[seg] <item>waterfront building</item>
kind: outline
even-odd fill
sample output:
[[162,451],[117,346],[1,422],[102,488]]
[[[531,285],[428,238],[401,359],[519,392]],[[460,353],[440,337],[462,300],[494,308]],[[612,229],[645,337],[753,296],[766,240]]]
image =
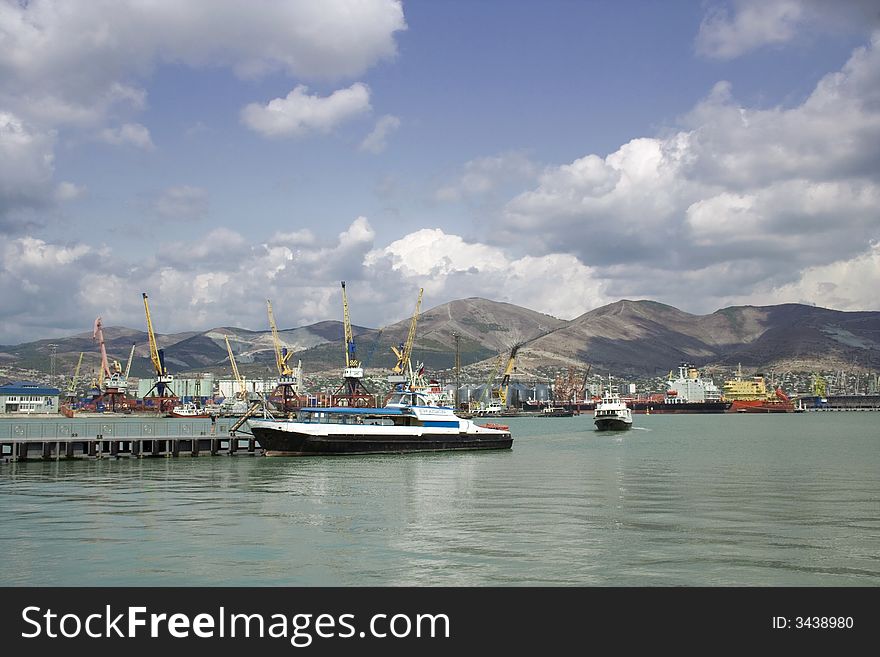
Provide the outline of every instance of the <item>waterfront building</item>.
[[42,414],[59,412],[60,390],[33,382],[21,381],[0,386],[0,412],[7,414],[12,413],[23,413]]

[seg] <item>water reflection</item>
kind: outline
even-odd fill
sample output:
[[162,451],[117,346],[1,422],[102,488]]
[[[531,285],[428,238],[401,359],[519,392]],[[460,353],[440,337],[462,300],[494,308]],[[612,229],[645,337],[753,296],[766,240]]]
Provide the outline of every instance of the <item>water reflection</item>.
[[515,442],[511,452],[296,458],[215,457],[19,463],[0,467],[0,547],[8,557],[0,583],[18,585],[612,585],[879,585],[880,450],[870,414],[842,414],[834,418],[793,416],[787,418],[659,416],[644,419],[645,429],[618,436],[594,432],[589,418],[511,419]]

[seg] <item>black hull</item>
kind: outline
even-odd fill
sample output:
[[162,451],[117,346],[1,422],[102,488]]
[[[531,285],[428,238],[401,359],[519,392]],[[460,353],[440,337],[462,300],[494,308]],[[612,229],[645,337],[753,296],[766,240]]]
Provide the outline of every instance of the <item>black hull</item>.
[[618,419],[611,418],[595,419],[596,431],[621,431],[631,429],[632,423],[628,423]]
[[253,434],[268,456],[346,455],[445,451],[511,449],[513,440],[509,433],[490,435],[478,435],[430,434],[419,436],[382,435],[376,436],[317,436],[273,429],[254,427]]

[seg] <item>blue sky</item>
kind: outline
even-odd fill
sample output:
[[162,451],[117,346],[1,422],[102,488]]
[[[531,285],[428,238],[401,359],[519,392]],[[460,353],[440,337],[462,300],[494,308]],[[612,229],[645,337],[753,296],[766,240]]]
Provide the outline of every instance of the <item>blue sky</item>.
[[280,324],[290,327],[342,316],[338,281],[347,280],[354,322],[376,326],[408,317],[419,287],[425,287],[424,308],[472,295],[510,302],[567,319],[619,298],[650,298],[701,314],[732,304],[812,303],[844,310],[878,309],[875,289],[880,280],[879,150],[880,10],[866,0],[829,4],[815,0],[745,0],[725,2],[398,2],[391,0],[274,3],[259,6],[232,0],[138,3],[123,0],[0,2],[0,286],[0,344],[87,330],[98,313],[107,325],[143,325],[140,292],[147,291],[161,333],[228,325],[266,329],[265,298],[272,298]]

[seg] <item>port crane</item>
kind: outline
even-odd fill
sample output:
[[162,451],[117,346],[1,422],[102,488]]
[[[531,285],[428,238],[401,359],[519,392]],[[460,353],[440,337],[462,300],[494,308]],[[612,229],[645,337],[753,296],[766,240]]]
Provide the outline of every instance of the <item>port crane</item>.
[[111,364],[107,354],[103,330],[102,318],[98,316],[94,322],[93,339],[98,342],[101,356],[101,363],[96,385],[101,397],[109,398],[111,411],[115,411],[118,400],[123,402],[127,391],[127,375],[123,375],[122,367],[118,360],[113,360]]
[[66,390],[66,397],[70,402],[76,399],[76,386],[78,382],[80,370],[82,363],[84,352],[81,352],[72,378]]
[[231,346],[229,342],[228,336],[224,336],[224,338],[234,377],[239,386],[239,390],[237,394],[238,398],[246,402],[248,401],[248,394],[245,380],[238,370]]
[[275,320],[271,301],[267,299],[268,318],[272,335],[275,354],[276,366],[278,373],[278,385],[275,392],[280,392],[282,399],[282,411],[287,412],[291,403],[291,399],[298,396],[301,390],[302,366],[301,360],[295,369],[290,366],[288,362],[293,353],[282,345]]
[[[93,340],[98,342],[101,357],[101,361],[99,373],[97,379],[99,389],[103,389],[105,380],[111,376],[111,371],[104,341],[102,319],[99,315],[94,322],[93,335]],[[118,365],[118,361],[114,364]]]
[[165,363],[164,349],[158,349],[158,343],[153,328],[148,301],[148,294],[142,293],[145,310],[151,361],[156,373],[156,377],[155,382],[145,396],[149,396],[154,390],[160,401],[160,410],[167,410],[163,407],[168,405],[167,401],[176,397],[171,389],[169,384],[173,381],[173,376],[168,373]]
[[407,337],[405,342],[396,347],[392,346],[391,348],[397,358],[397,362],[392,369],[393,374],[388,377],[389,383],[403,383],[409,380],[410,385],[415,385],[415,379],[411,361],[411,356],[415,338],[418,319],[424,288],[420,288],[414,313],[411,320]]
[[511,349],[498,392],[499,399],[501,403],[502,407],[507,407],[509,384],[511,375],[516,369],[515,365],[517,353],[521,345],[516,343]]
[[357,354],[347,298],[345,281],[341,282],[343,309],[343,323],[345,347],[345,367],[343,371],[343,384],[334,395],[334,405],[367,406],[374,402],[373,397],[362,382],[364,374],[362,365]]
[[500,410],[500,405],[496,403],[492,402],[493,383],[504,361],[504,354],[499,354],[491,371],[486,381],[478,402],[469,402],[469,410],[480,412],[489,410],[490,412]]

